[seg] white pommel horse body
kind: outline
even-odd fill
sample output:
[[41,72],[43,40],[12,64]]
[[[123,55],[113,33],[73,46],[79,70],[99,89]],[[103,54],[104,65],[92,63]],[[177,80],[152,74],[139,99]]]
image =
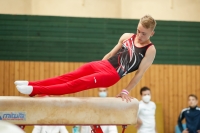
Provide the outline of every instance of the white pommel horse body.
[[0,119],[17,125],[93,125],[92,131],[96,133],[103,133],[99,125],[122,125],[124,131],[127,125],[133,125],[137,123],[137,116],[139,105],[138,99],[132,99],[131,102],[122,101],[122,98],[113,98],[115,97],[110,98],[90,97],[85,98],[71,97],[37,97],[33,98],[29,97],[7,96],[0,96]]

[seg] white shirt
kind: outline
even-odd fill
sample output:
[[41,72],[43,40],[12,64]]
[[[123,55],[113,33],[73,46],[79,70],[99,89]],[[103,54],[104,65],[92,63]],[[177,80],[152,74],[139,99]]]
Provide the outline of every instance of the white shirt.
[[[104,133],[118,133],[117,128],[116,126],[101,126],[101,128],[103,132]],[[91,129],[92,130],[90,126],[81,126],[81,132],[79,133],[91,133]]]
[[155,128],[155,114],[156,106],[154,102],[150,101],[149,103],[145,103],[142,101],[139,102],[139,107],[138,116],[142,122],[142,124],[140,128],[139,128],[137,133],[156,133]]
[[34,128],[32,132],[33,133],[68,133],[68,132],[65,126],[34,126]]

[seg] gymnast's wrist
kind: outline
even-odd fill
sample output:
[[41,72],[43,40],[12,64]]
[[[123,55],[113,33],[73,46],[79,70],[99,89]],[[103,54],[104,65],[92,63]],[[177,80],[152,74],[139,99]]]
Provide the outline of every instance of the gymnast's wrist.
[[124,89],[120,92],[123,94],[129,95],[129,91],[128,91],[125,89]]

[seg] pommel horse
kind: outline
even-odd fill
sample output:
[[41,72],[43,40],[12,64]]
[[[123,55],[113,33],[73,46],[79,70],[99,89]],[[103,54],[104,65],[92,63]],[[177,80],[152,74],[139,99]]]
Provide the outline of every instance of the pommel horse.
[[0,96],[0,119],[17,125],[71,125],[69,126],[76,125],[88,125],[93,127],[91,132],[96,133],[103,133],[101,129],[100,125],[122,125],[123,133],[128,125],[132,125],[136,124],[137,120],[137,115],[139,104],[138,99],[132,99],[132,101],[127,103],[120,98],[113,98],[115,97],[110,98],[90,97],[85,98],[79,97],[81,98],[75,97],[44,97],[46,98],[38,97],[33,98],[29,97],[7,96]]

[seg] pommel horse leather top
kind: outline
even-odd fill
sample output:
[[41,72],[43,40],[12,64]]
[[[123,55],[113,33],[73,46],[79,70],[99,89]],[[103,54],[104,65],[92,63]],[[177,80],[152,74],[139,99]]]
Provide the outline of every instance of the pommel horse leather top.
[[28,97],[8,96],[0,96],[0,120],[4,120],[10,122],[14,124],[33,125],[131,125],[136,124],[137,120],[137,115],[139,104],[138,99],[132,99],[132,101],[127,103],[120,98],[113,98],[88,97],[81,98],[83,97],[38,97],[32,98]]

